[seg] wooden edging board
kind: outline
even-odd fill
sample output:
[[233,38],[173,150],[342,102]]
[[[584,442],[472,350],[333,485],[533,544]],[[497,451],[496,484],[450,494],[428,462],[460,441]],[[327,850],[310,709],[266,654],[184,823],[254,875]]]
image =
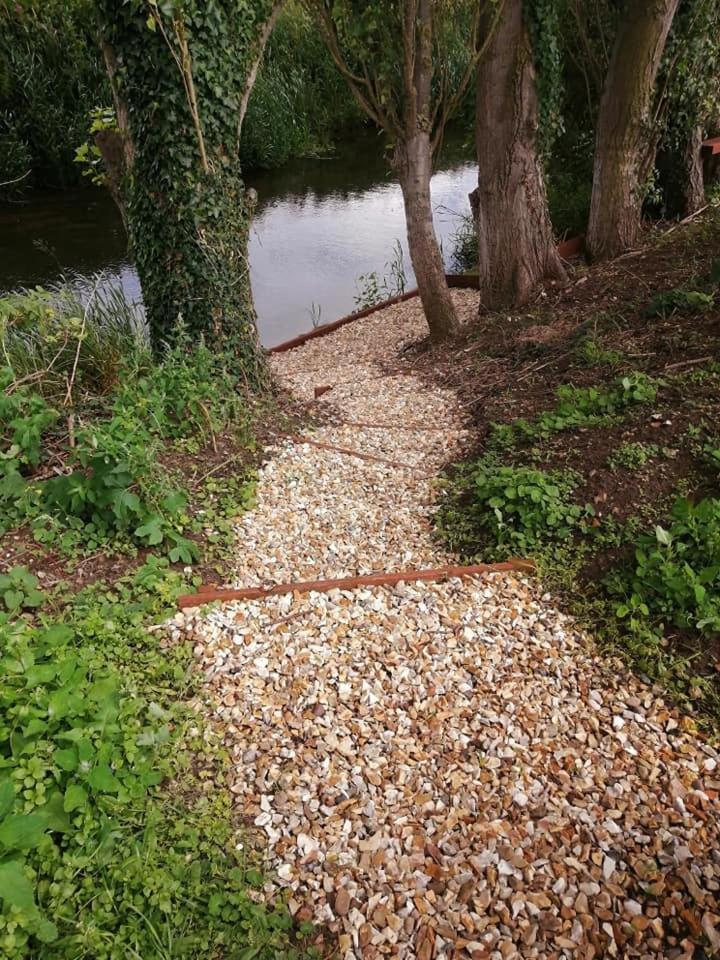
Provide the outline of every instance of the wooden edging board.
[[179,597],[178,602],[179,609],[189,609],[216,602],[261,599],[284,594],[317,592],[326,593],[336,589],[345,590],[377,586],[394,586],[401,582],[435,582],[453,578],[463,578],[496,572],[518,572],[533,573],[536,567],[531,560],[512,559],[503,563],[462,566],[449,566],[433,569],[388,572],[334,579],[278,584],[268,587],[234,589],[224,590],[209,586],[203,587],[196,593]]
[[[401,295],[389,299],[329,323],[319,326],[308,332],[267,349],[267,354],[275,354],[287,352],[298,347],[311,340],[323,337],[352,322],[363,319],[389,307],[409,300],[418,296],[418,290],[414,289]],[[584,249],[585,236],[579,236],[561,242],[558,246],[558,252],[562,258],[567,259],[580,255]],[[478,289],[479,280],[477,274],[452,274],[445,277],[450,288],[461,289]]]

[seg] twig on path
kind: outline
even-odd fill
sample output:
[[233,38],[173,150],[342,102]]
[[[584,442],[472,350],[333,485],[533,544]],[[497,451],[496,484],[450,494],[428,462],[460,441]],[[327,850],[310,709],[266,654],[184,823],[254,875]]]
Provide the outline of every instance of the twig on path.
[[711,361],[713,359],[710,355],[705,357],[683,361],[668,365],[663,368],[665,370],[670,370]]

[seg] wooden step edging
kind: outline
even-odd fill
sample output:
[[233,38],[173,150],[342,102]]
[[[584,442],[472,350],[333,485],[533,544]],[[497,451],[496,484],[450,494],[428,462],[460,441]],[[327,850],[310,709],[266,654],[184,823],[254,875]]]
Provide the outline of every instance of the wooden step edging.
[[534,573],[536,568],[532,560],[512,559],[507,562],[466,566],[446,566],[440,568],[354,576],[343,578],[279,584],[268,587],[229,589],[219,589],[209,586],[201,587],[197,593],[178,597],[178,605],[181,610],[195,608],[212,603],[262,599],[285,594],[318,592],[325,593],[335,590],[353,590],[361,587],[394,586],[401,582],[437,582],[452,578],[466,578],[491,573],[508,573],[513,572]]

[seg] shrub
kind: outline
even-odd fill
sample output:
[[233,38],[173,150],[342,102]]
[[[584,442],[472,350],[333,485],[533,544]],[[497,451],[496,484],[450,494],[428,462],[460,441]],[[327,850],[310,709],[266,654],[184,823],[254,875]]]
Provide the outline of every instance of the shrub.
[[0,183],[23,177],[18,183],[4,188],[7,193],[33,187],[66,187],[79,183],[79,174],[73,161],[75,147],[84,139],[87,114],[96,104],[110,99],[109,83],[96,37],[95,9],[89,0],[35,0],[21,3],[0,3],[0,130],[4,131],[0,150]]
[[114,588],[84,592],[56,619],[44,614],[44,625],[0,623],[2,685],[0,689],[0,956],[9,960],[116,960],[120,957],[167,958],[225,957],[294,958],[307,955],[289,943],[292,918],[283,905],[271,910],[254,901],[254,890],[264,879],[239,850],[227,793],[210,787],[222,761],[209,736],[197,731],[201,718],[185,706],[192,653],[188,644],[166,644],[146,627],[167,617],[183,583],[156,559]]

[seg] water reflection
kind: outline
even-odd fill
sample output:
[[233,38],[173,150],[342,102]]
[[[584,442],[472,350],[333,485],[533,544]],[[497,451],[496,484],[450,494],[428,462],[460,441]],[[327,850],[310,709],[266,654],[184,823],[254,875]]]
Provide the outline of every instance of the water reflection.
[[[414,282],[407,252],[401,193],[390,174],[377,140],[368,137],[331,159],[296,162],[286,168],[249,179],[259,198],[248,250],[262,342],[269,346],[310,328],[313,315],[325,323],[352,310],[358,275],[372,271],[383,272],[397,238],[402,241],[409,284]],[[63,273],[87,275],[102,269],[120,279],[130,299],[140,298],[138,279],[127,254],[123,228],[112,202],[102,191],[86,190],[53,195],[34,196],[25,203],[0,206],[0,289],[53,282]],[[450,237],[457,227],[457,215],[469,211],[467,195],[474,185],[475,167],[466,161],[467,151],[455,142],[446,151],[432,185],[437,230],[448,255]]]

